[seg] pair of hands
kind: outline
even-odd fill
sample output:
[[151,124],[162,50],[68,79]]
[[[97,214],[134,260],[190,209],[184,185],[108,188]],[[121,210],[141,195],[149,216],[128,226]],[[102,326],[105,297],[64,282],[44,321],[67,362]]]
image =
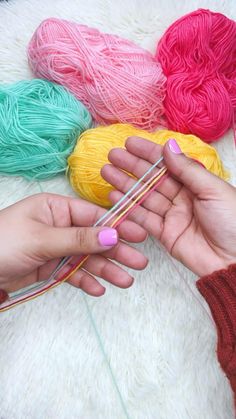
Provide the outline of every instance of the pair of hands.
[[69,283],[93,296],[101,296],[106,290],[95,277],[99,277],[121,288],[126,288],[133,284],[133,278],[115,262],[134,269],[144,269],[148,261],[146,257],[126,243],[140,243],[150,234],[162,243],[170,254],[199,276],[205,275],[236,262],[236,192],[235,188],[213,175],[196,163],[184,156],[174,140],[170,140],[163,148],[149,141],[133,137],[126,141],[126,150],[116,148],[110,152],[109,159],[112,165],[106,165],[102,170],[102,176],[117,189],[109,197],[114,204],[135,182],[126,172],[130,173],[138,179],[163,154],[165,163],[169,171],[170,175],[159,188],[148,197],[143,204],[130,215],[130,219],[122,223],[117,230],[118,235],[111,229],[89,227],[106,211],[97,206],[84,201],[51,194],[39,194],[23,200],[5,209],[0,212],[1,251],[0,258],[0,288],[11,292],[40,280],[48,278],[63,256],[92,254],[81,269],[72,276]]

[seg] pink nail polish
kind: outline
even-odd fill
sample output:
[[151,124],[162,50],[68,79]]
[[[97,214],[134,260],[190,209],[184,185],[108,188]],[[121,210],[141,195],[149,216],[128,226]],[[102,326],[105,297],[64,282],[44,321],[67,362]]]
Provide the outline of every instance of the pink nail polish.
[[170,148],[171,152],[175,153],[176,154],[182,154],[182,152],[178,144],[175,139],[169,139],[168,142],[169,150]]
[[99,243],[102,245],[100,246],[108,247],[116,245],[118,241],[118,235],[116,230],[111,228],[107,228],[99,232],[98,237]]

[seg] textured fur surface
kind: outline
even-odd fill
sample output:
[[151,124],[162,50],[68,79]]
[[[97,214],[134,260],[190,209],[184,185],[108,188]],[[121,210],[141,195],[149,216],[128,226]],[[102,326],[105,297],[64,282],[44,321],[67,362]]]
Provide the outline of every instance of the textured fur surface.
[[[107,285],[107,293],[100,299],[84,297],[80,291],[65,285],[32,302],[0,315],[0,419],[120,419],[128,417],[134,419],[230,419],[234,417],[231,391],[227,380],[220,368],[215,355],[216,333],[206,305],[195,289],[195,279],[192,274],[171,260],[163,249],[149,240],[141,246],[150,259],[149,267],[143,272],[134,273],[136,280],[134,286],[128,290],[120,290]],[[236,8],[235,1],[186,0],[179,2],[172,0],[85,0],[12,0],[0,3],[0,81],[5,83],[33,77],[27,65],[26,50],[31,35],[42,19],[54,16],[69,19],[129,38],[154,52],[157,40],[170,23],[182,15],[199,7],[209,8],[214,11],[220,11],[232,18],[236,18]],[[0,208],[4,207],[26,196],[43,190],[64,194],[74,194],[65,178],[59,177],[47,182],[29,183],[21,178],[12,178],[0,176]],[[216,146],[232,176],[232,182],[235,183],[235,150],[231,131]],[[92,318],[97,329],[96,335]]]

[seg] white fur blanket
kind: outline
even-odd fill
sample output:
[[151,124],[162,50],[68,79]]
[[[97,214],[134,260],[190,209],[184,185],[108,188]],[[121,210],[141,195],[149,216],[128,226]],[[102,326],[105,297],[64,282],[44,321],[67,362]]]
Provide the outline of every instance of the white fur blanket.
[[[165,252],[150,240],[141,246],[151,261],[145,272],[135,273],[136,282],[130,290],[121,290],[108,286],[105,296],[99,299],[84,296],[80,291],[64,285],[40,298],[0,315],[0,419],[6,419],[176,419],[230,419],[234,417],[231,391],[227,380],[220,368],[215,355],[216,341],[216,332],[208,315],[206,305],[195,289],[194,276],[179,265],[177,270]],[[236,18],[236,1],[197,0],[145,0],[9,0],[9,2],[0,2],[0,82],[11,82],[32,77],[27,64],[26,49],[29,40],[37,25],[45,18],[55,16],[69,19],[129,38],[151,51],[155,50],[156,41],[168,26],[181,15],[201,7],[222,12],[232,18]],[[4,207],[25,196],[42,190],[72,195],[71,188],[62,176],[51,181],[31,184],[20,178],[2,177],[0,179],[0,206]],[[222,157],[232,174],[232,182],[236,180],[235,151],[231,132],[216,145]]]

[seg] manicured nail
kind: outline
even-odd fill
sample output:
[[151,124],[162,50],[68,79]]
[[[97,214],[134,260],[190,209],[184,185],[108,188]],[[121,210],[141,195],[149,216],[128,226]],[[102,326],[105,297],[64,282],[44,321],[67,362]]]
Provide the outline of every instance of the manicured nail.
[[175,139],[169,139],[168,141],[168,145],[171,151],[172,152],[176,154],[182,154],[182,152],[178,144]]
[[100,246],[108,247],[116,245],[118,241],[118,235],[116,230],[111,228],[107,228],[99,232],[98,237],[99,243],[102,245]]

